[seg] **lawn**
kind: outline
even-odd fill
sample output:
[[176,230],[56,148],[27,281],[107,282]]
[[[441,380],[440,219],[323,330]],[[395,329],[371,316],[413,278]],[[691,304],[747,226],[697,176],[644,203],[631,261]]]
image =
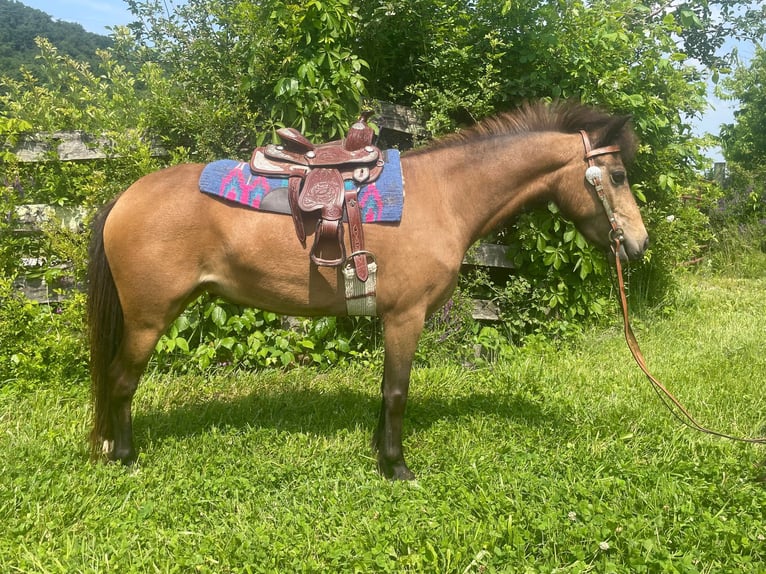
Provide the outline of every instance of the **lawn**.
[[[478,369],[451,363],[415,369],[406,422],[405,448],[417,481],[397,484],[378,477],[369,443],[377,417],[380,368],[340,367],[323,372],[307,369],[202,377],[150,375],[139,389],[134,408],[139,460],[133,468],[87,462],[88,392],[85,381],[51,383],[31,392],[8,386],[0,390],[0,572],[748,572],[766,572],[765,448],[708,437],[682,426],[664,409],[632,360],[616,326],[594,331],[567,349],[523,349],[508,360]],[[766,279],[686,278],[676,314],[634,326],[651,370],[679,396],[703,425],[748,436],[766,432],[766,352]]]

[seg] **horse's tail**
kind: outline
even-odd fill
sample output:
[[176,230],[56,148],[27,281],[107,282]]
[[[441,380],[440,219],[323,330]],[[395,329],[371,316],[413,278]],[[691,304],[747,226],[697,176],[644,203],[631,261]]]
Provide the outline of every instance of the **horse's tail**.
[[121,343],[123,332],[123,312],[109,264],[105,255],[103,234],[104,224],[116,201],[115,199],[101,209],[94,219],[92,226],[92,236],[89,248],[88,283],[88,301],[87,308],[89,332],[91,385],[93,409],[93,427],[90,438],[92,456],[97,459],[102,455],[104,442],[114,440],[110,411],[111,386],[109,380],[110,367]]

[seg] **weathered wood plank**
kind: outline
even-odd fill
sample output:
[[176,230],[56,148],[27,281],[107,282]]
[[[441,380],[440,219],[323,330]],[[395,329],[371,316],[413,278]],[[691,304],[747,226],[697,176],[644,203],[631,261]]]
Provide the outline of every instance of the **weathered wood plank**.
[[87,209],[80,207],[74,207],[70,206],[66,207],[43,204],[27,204],[29,205],[18,206],[15,210],[17,219],[20,227],[14,231],[24,233],[39,232],[44,224],[52,221],[56,221],[60,222],[61,226],[74,232],[82,230],[85,218],[87,214]]
[[479,243],[471,248],[465,256],[463,262],[464,265],[469,265],[485,267],[493,267],[507,269],[514,269],[513,262],[508,259],[508,247],[504,245],[485,243]]
[[474,320],[493,321],[495,322],[500,320],[500,309],[493,301],[478,299],[474,299],[472,302],[473,306],[472,311],[472,317]]
[[[13,150],[20,162],[27,163],[53,161],[51,160],[67,161],[109,159],[121,157],[116,153],[114,142],[105,136],[96,136],[80,131],[61,131],[52,133],[40,132],[22,135],[19,142]],[[156,157],[167,155],[167,151],[158,144],[152,144],[151,153]]]
[[379,113],[372,119],[379,127],[413,135],[418,135],[424,130],[416,113],[411,108],[385,102],[377,102],[378,109]]

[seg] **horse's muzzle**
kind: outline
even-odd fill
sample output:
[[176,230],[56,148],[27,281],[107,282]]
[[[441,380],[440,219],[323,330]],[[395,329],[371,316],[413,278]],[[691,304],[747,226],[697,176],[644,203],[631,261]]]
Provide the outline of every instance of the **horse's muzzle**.
[[[626,237],[621,241],[619,249],[619,256],[622,261],[626,261],[631,260],[635,261],[643,259],[644,256],[649,247],[649,237],[645,236],[642,241],[636,241]],[[612,254],[614,254],[614,245],[612,249]]]

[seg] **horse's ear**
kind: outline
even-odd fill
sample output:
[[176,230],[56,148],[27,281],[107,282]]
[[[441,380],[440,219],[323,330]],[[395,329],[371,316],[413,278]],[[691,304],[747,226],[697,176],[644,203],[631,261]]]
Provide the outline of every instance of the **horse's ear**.
[[613,144],[619,142],[622,138],[626,126],[632,119],[632,115],[614,116],[601,131],[598,139],[599,143],[599,147]]

